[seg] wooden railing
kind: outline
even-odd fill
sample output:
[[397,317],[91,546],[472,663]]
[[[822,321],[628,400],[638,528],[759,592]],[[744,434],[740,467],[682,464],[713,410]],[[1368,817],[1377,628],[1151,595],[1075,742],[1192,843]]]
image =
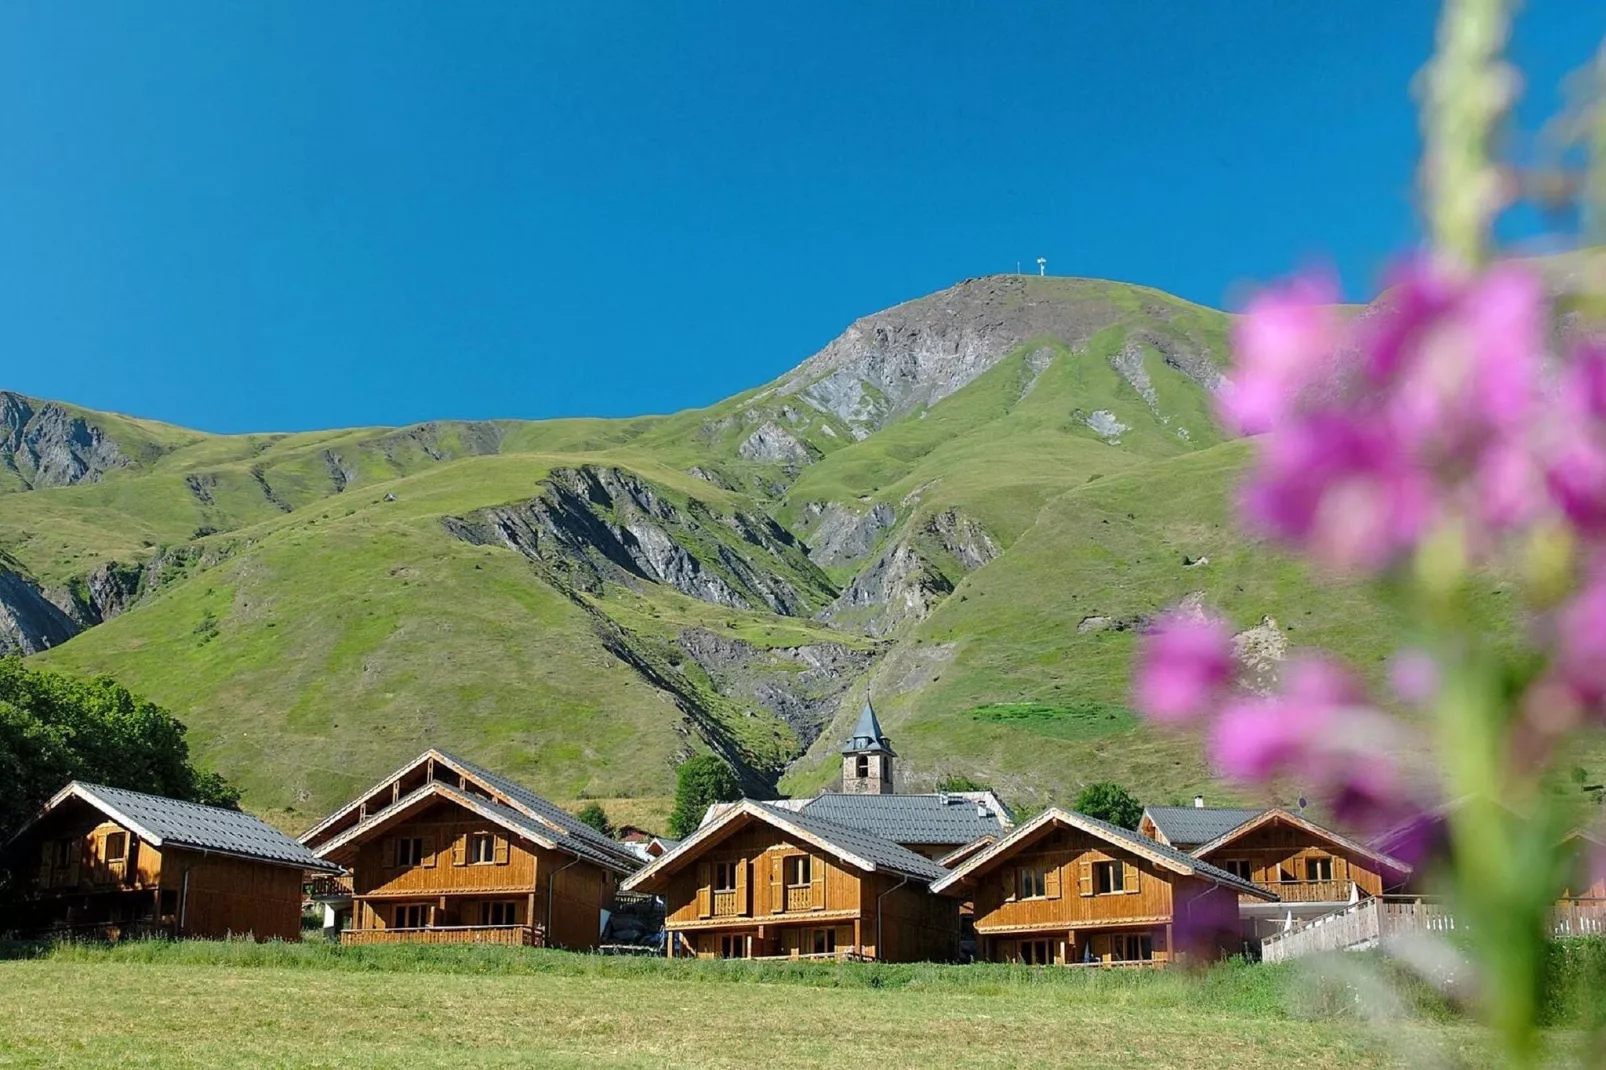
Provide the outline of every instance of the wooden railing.
[[712,894],[713,917],[728,917],[741,916],[744,912],[741,907],[736,889],[729,890],[715,890]]
[[305,882],[303,886],[303,897],[309,899],[332,898],[350,898],[353,893],[351,878],[347,876],[323,876]]
[[341,943],[351,946],[408,943],[437,944],[483,944],[530,947],[544,947],[544,933],[540,926],[513,925],[509,926],[467,926],[346,930],[341,932]]
[[[1277,894],[1282,901],[1290,903],[1349,902],[1355,885],[1350,881],[1284,881],[1256,882],[1258,886]],[[1241,893],[1240,900],[1246,902],[1265,902],[1256,897]]]
[[[1272,962],[1323,952],[1373,947],[1405,934],[1453,932],[1463,927],[1445,902],[1425,897],[1373,897],[1311,920],[1298,928],[1262,940],[1262,959]],[[1551,934],[1557,939],[1606,934],[1606,899],[1569,899],[1558,900],[1552,912]]]
[[786,890],[786,909],[790,912],[802,911],[811,909],[813,904],[813,888],[807,885],[793,887],[789,886]]
[[808,953],[794,952],[780,955],[754,956],[752,961],[830,961],[845,962],[849,961],[862,962],[874,961],[868,956],[853,947],[844,947],[831,952],[817,953]]

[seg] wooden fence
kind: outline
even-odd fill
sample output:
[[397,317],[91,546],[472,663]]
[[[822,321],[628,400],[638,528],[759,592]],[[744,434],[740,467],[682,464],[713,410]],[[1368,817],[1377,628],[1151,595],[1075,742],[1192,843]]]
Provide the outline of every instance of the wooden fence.
[[[1295,929],[1269,937],[1262,941],[1262,959],[1270,963],[1317,953],[1380,946],[1402,935],[1420,933],[1451,933],[1458,929],[1458,920],[1444,902],[1422,897],[1373,897],[1316,918]],[[1557,902],[1552,914],[1551,932],[1557,939],[1606,934],[1606,899],[1564,899]]]

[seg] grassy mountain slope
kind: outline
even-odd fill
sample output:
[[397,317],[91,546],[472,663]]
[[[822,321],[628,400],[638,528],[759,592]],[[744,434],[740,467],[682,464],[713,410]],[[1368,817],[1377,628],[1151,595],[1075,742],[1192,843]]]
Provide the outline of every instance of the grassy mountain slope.
[[1125,705],[1135,622],[1176,599],[1200,591],[1247,629],[1271,614],[1290,643],[1321,642],[1375,663],[1399,633],[1399,619],[1358,592],[1328,586],[1237,533],[1229,523],[1231,489],[1247,453],[1223,438],[1210,417],[1209,392],[1224,358],[1228,317],[1143,288],[1089,280],[1000,277],[970,282],[864,319],[787,377],[702,410],[640,419],[435,424],[290,435],[213,436],[82,412],[123,450],[113,465],[72,485],[23,490],[31,462],[0,467],[0,556],[54,597],[95,603],[82,634],[36,657],[67,672],[112,672],[189,722],[199,758],[243,785],[248,805],[298,828],[429,743],[460,751],[559,798],[602,797],[642,821],[663,814],[676,760],[701,749],[727,756],[755,789],[813,790],[836,775],[834,751],[862,697],[875,698],[914,789],[949,771],[993,781],[1014,801],[1064,800],[1091,779],[1122,779],[1153,801],[1185,797],[1210,782],[1194,744],[1139,727]]

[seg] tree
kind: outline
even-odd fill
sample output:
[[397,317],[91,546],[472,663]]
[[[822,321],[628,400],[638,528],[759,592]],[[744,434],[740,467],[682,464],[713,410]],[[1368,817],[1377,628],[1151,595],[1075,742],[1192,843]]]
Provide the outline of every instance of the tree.
[[601,805],[595,802],[590,802],[575,815],[579,820],[604,835],[610,837],[614,836],[615,830],[604,809]]
[[734,773],[728,764],[713,755],[699,755],[689,759],[678,766],[674,807],[670,818],[669,835],[676,838],[688,836],[697,829],[708,806],[715,802],[733,801],[741,797],[740,786]]
[[138,698],[107,676],[84,680],[24,667],[19,657],[0,659],[0,843],[4,842],[68,781],[75,779],[229,808],[238,808],[240,793],[215,773],[197,771],[191,764],[184,725],[159,706]]
[[1129,792],[1121,786],[1112,782],[1098,782],[1087,786],[1078,795],[1073,808],[1084,815],[1096,818],[1127,829],[1136,829],[1141,819],[1143,811],[1142,804]]
[[966,775],[949,773],[941,776],[938,780],[936,786],[936,791],[949,793],[991,791],[990,786],[981,783]]

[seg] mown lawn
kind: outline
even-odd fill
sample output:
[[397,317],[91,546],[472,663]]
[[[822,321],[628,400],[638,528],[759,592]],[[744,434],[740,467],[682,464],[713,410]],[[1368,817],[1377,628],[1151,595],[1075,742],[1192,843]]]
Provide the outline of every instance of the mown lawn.
[[1455,1021],[1392,1023],[1386,1032],[1363,1025],[1329,1001],[1324,1010],[1296,993],[1301,975],[1281,968],[1226,967],[1205,976],[1074,972],[993,967],[794,966],[648,962],[490,949],[369,949],[362,955],[281,949],[179,947],[63,951],[47,957],[0,962],[0,1065],[51,1067],[477,1067],[556,1066],[754,1067],[1097,1065],[1101,1067],[1256,1068],[1392,1066],[1495,1065],[1477,1028]]

